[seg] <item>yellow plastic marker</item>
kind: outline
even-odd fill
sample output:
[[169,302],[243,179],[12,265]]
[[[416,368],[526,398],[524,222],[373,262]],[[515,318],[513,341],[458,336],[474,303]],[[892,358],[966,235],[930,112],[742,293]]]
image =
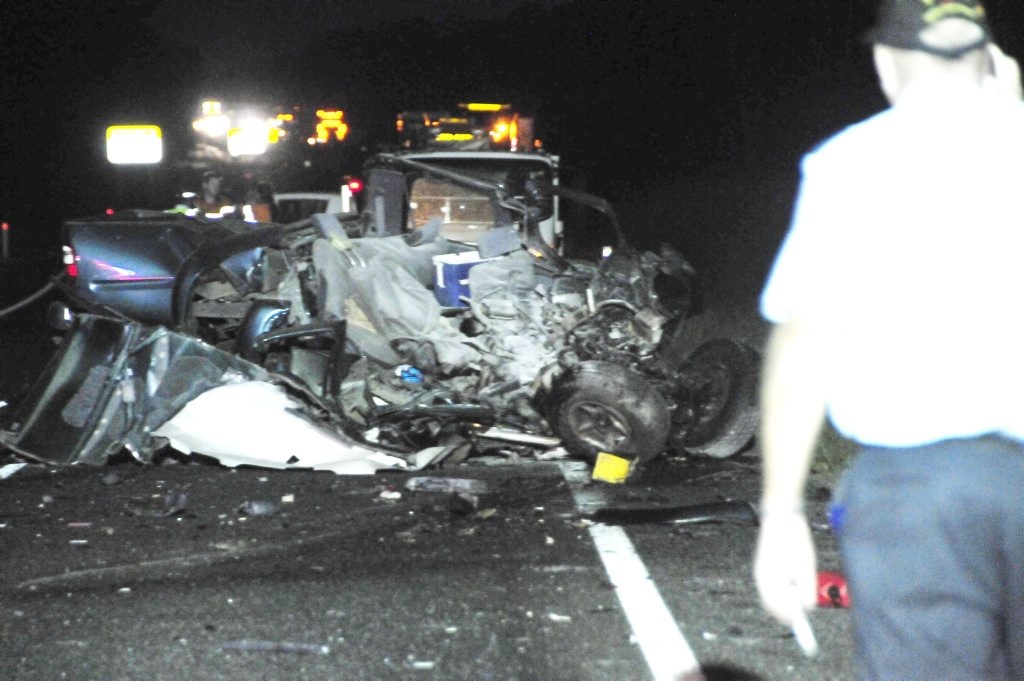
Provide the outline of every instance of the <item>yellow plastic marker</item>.
[[629,475],[631,461],[627,459],[605,452],[599,452],[596,459],[592,474],[592,479],[595,480],[610,483],[624,483]]

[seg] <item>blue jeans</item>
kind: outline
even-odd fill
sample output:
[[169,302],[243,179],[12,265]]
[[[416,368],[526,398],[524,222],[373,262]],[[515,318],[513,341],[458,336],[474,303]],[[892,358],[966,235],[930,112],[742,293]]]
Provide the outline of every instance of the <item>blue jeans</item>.
[[832,514],[852,602],[858,672],[861,679],[937,680],[942,679],[1024,679],[1024,444],[994,435],[907,448],[863,447],[839,485]]

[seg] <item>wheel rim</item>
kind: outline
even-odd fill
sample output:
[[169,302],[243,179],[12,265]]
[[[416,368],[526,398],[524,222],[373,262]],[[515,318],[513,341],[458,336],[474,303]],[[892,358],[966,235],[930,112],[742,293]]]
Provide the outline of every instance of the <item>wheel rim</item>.
[[730,375],[727,367],[717,364],[707,368],[702,381],[696,392],[698,399],[694,415],[694,424],[698,425],[712,421],[729,403]]
[[567,421],[573,433],[586,444],[600,451],[612,453],[622,453],[632,437],[632,430],[623,415],[606,405],[594,402],[580,402],[571,406],[567,414]]

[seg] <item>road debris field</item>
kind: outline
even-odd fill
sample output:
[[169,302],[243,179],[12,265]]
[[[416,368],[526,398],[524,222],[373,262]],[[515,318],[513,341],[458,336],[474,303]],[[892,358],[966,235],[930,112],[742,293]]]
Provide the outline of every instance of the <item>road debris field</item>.
[[[259,676],[319,678],[553,678],[572,668],[578,678],[664,678],[665,669],[682,670],[686,655],[667,643],[683,640],[709,678],[850,679],[848,611],[824,607],[811,615],[822,653],[814,660],[803,658],[791,634],[761,613],[748,572],[756,521],[734,510],[757,492],[756,458],[746,455],[726,460],[659,459],[625,486],[593,482],[586,463],[478,460],[425,473],[390,471],[370,476],[339,476],[324,471],[230,468],[193,459],[147,467],[126,459],[101,468],[17,463],[4,480],[0,519],[0,592],[0,666],[6,678],[55,678],[73,669],[75,678],[163,678],[172,672],[241,679]],[[824,524],[824,502],[819,499],[810,506],[825,565],[835,557]],[[602,533],[612,530],[626,538],[610,554]],[[642,623],[659,620],[658,612],[672,627],[651,634]],[[596,522],[600,514],[620,513],[625,525]],[[658,601],[635,595],[653,586]]]

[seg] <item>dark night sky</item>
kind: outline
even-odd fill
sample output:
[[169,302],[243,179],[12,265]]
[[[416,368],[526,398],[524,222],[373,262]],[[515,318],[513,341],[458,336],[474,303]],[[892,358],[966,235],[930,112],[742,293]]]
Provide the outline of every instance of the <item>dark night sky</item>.
[[[0,215],[21,228],[30,223],[42,236],[55,235],[59,218],[92,211],[102,204],[110,182],[102,157],[103,131],[109,123],[135,119],[162,122],[171,137],[203,97],[253,101],[337,103],[350,111],[353,124],[369,131],[389,125],[396,110],[444,106],[470,98],[503,99],[536,114],[546,143],[594,179],[595,188],[628,191],[648,177],[692,174],[719,163],[789,166],[819,138],[880,108],[867,50],[858,40],[873,18],[873,2],[826,0],[634,0],[626,3],[601,0],[293,0],[286,3],[263,0],[81,2],[77,0],[39,0],[5,5],[0,18],[0,44],[4,62],[0,83]],[[1020,13],[1009,0],[989,7],[997,35],[1012,54]]]

